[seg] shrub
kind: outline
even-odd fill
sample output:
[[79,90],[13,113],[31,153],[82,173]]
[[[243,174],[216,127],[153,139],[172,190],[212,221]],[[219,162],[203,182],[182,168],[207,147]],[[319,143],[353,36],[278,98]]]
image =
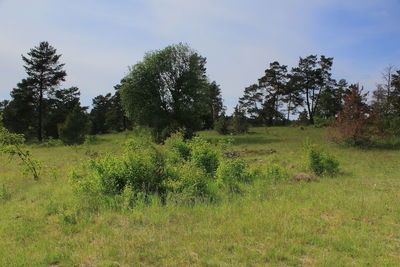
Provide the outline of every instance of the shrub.
[[327,118],[327,119],[317,116],[315,116],[314,119],[314,127],[319,128],[321,128],[326,127],[331,125],[334,120],[334,118]]
[[[123,157],[108,156],[97,159],[92,159],[88,165],[86,173],[83,176],[75,174],[75,180],[82,180],[81,188],[85,191],[95,191],[98,189],[102,194],[109,195],[121,194],[128,185],[135,193],[142,192],[146,195],[151,194],[163,194],[164,192],[162,183],[165,177],[164,170],[164,162],[159,152],[152,146],[146,145],[146,142],[132,141],[127,144],[127,149]],[[92,184],[97,182],[97,186]]]
[[24,172],[31,174],[36,181],[39,180],[42,164],[40,161],[33,158],[29,150],[25,148],[24,144],[25,140],[24,136],[21,134],[15,134],[8,131],[2,124],[2,117],[0,113],[0,155],[4,154],[9,156],[10,160],[16,156],[20,159],[21,163],[24,167]]
[[246,117],[244,111],[242,111],[239,107],[235,107],[235,110],[233,115],[232,120],[233,133],[238,134],[242,134],[247,133],[249,129],[249,125]]
[[318,150],[314,147],[313,146],[309,148],[308,155],[308,163],[309,167],[315,174],[319,176],[326,175],[336,175],[339,171],[339,162],[331,155],[327,153],[324,153]]
[[191,160],[194,164],[194,165],[203,170],[210,175],[214,175],[214,174],[218,167],[220,154],[216,147],[204,140],[200,138],[194,138],[190,143],[192,151]]
[[229,122],[228,118],[224,115],[221,115],[216,121],[214,125],[214,129],[220,134],[225,135],[229,134]]
[[191,148],[187,142],[185,142],[184,138],[182,133],[178,132],[174,134],[169,138],[165,140],[165,146],[177,154],[179,158],[186,160],[190,159],[191,152]]
[[55,139],[53,137],[49,137],[41,143],[40,146],[47,147],[54,147],[63,145],[63,142],[61,140]]
[[99,142],[99,138],[95,135],[87,135],[86,137],[85,135],[84,144],[86,145],[90,145],[97,144]]
[[287,179],[288,177],[287,171],[281,166],[275,163],[267,167],[267,178],[273,181],[273,182],[277,182],[282,181]]
[[59,134],[60,138],[65,144],[70,145],[77,144],[81,144],[85,141],[85,136],[88,132],[89,128],[89,120],[87,116],[82,109],[77,105],[71,112],[71,113],[67,115],[65,122],[59,127]]
[[186,162],[180,165],[172,166],[167,167],[168,178],[164,183],[167,189],[170,194],[169,198],[173,197],[176,201],[177,199],[192,202],[198,200],[210,199],[213,195],[213,191],[211,191],[209,185],[212,181],[206,174],[204,171],[196,166],[191,162]]
[[231,192],[239,192],[240,188],[239,183],[242,182],[247,182],[251,180],[251,176],[247,170],[247,164],[243,160],[239,158],[233,159],[226,159],[221,162],[216,171],[216,175],[215,176],[218,184],[226,188]]
[[227,148],[227,144],[216,146],[198,137],[190,141],[185,141],[181,133],[176,133],[166,140],[164,146],[159,146],[143,138],[136,138],[127,142],[123,156],[108,156],[92,159],[79,170],[74,172],[72,178],[75,190],[90,206],[96,207],[103,202],[109,207],[116,207],[122,204],[127,207],[141,203],[152,196],[158,196],[163,201],[170,199],[192,203],[197,201],[216,200],[223,188],[231,192],[240,192],[240,183],[251,182],[254,175],[249,172],[247,164],[241,158],[229,158],[221,153],[221,147]]

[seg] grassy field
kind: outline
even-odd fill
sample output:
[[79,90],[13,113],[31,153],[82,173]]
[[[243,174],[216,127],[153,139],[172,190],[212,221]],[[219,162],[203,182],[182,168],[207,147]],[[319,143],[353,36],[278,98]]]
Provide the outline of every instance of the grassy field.
[[[275,183],[259,180],[248,186],[242,194],[229,197],[218,203],[187,206],[169,204],[165,206],[156,201],[150,205],[139,206],[131,210],[119,210],[105,209],[95,213],[80,212],[77,208],[79,201],[72,191],[69,179],[71,171],[88,158],[106,153],[121,153],[124,143],[129,137],[129,133],[99,136],[99,144],[70,147],[31,147],[33,155],[46,163],[41,180],[36,182],[28,176],[21,174],[17,160],[10,162],[5,158],[0,158],[0,266],[244,266],[398,266],[400,259],[400,150],[387,148],[362,150],[342,147],[327,142],[323,129],[278,127],[274,128],[254,128],[249,135],[222,137],[213,132],[200,132],[201,136],[211,141],[223,138],[233,138],[234,149],[253,165],[262,167],[277,163],[285,167],[290,177],[300,172],[306,172],[306,157],[301,149],[306,139],[331,152],[340,162],[341,174],[333,178],[326,177],[310,183],[289,181]],[[269,153],[270,148],[277,151],[273,154]]]

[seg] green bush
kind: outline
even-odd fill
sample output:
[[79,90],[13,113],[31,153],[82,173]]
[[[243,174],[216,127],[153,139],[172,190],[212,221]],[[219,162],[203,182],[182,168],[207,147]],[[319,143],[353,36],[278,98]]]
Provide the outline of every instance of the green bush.
[[190,143],[192,151],[191,156],[191,160],[195,166],[203,170],[210,175],[214,175],[218,167],[219,163],[220,154],[216,147],[204,140],[200,138],[194,138]]
[[239,192],[240,184],[252,181],[253,175],[249,172],[247,164],[241,158],[229,158],[220,151],[225,145],[213,145],[200,138],[195,138],[190,141],[185,141],[181,133],[176,133],[166,140],[164,145],[156,145],[147,139],[141,138],[135,138],[127,142],[123,156],[108,156],[92,159],[79,170],[74,172],[72,179],[75,190],[80,197],[86,198],[85,203],[94,207],[104,202],[108,207],[116,207],[122,204],[125,208],[146,201],[147,197],[157,196],[163,201],[171,199],[191,203],[198,201],[218,199],[219,195],[227,189],[231,192]]
[[215,176],[218,184],[222,186],[227,188],[230,192],[240,192],[240,182],[248,182],[251,180],[251,176],[247,170],[248,166],[242,159],[238,158],[232,159],[226,159],[220,162]]
[[[121,157],[109,156],[91,160],[87,167],[82,186],[83,191],[97,191],[92,188],[99,189],[102,194],[111,195],[121,194],[127,185],[135,192],[142,192],[145,194],[161,194],[164,192],[162,183],[165,177],[164,170],[164,163],[160,153],[152,146],[145,145],[147,142],[135,141],[130,141],[127,145],[126,153]],[[75,175],[78,181],[83,176]],[[92,185],[93,182],[98,184],[95,186]]]
[[224,116],[219,117],[214,124],[214,130],[215,130],[220,134],[225,135],[229,134],[229,120],[226,116],[222,115]]
[[339,162],[331,155],[327,153],[324,153],[318,150],[313,146],[312,145],[309,149],[308,154],[308,163],[309,167],[315,174],[319,176],[326,175],[332,175],[330,176],[336,175],[339,171]]
[[84,144],[86,145],[90,145],[97,144],[99,142],[99,138],[95,135],[87,135],[86,137],[85,135]]
[[286,170],[281,166],[277,164],[273,164],[267,167],[267,177],[268,179],[274,181],[272,182],[277,182],[286,180],[288,178],[288,174]]
[[166,148],[171,150],[177,154],[179,158],[186,160],[190,159],[191,153],[191,148],[189,144],[185,141],[182,133],[178,132],[174,134],[169,138],[165,140],[165,144]]
[[209,185],[212,181],[206,174],[203,170],[197,167],[191,162],[185,162],[184,164],[173,166],[167,166],[168,179],[165,181],[165,185],[168,191],[175,199],[179,198],[180,200],[191,201],[199,200],[208,199],[212,198],[213,193],[210,189]]

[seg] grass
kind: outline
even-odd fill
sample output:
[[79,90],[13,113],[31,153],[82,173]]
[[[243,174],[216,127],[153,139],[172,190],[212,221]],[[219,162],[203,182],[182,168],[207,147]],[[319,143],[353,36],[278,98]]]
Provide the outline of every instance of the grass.
[[39,183],[21,174],[16,161],[8,162],[6,158],[0,158],[0,266],[158,266],[266,266],[397,266],[400,259],[400,151],[392,148],[384,148],[363,150],[338,146],[327,142],[322,129],[308,128],[276,127],[270,128],[254,128],[249,135],[222,137],[212,131],[200,132],[201,136],[213,142],[223,138],[231,138],[236,151],[253,165],[265,168],[274,163],[284,166],[290,176],[305,171],[305,156],[302,150],[303,143],[308,140],[333,154],[340,162],[341,174],[334,178],[325,177],[310,183],[288,181],[273,183],[260,180],[248,186],[243,194],[229,197],[216,204],[200,204],[189,206],[169,204],[163,206],[155,199],[151,205],[140,205],[132,210],[101,209],[95,212],[86,212],[78,208],[81,204],[73,193],[68,180],[71,170],[90,157],[107,153],[121,153],[124,143],[129,137],[129,133],[100,136],[97,144],[72,147],[59,146],[53,147],[31,146],[32,154],[45,162],[46,168]]

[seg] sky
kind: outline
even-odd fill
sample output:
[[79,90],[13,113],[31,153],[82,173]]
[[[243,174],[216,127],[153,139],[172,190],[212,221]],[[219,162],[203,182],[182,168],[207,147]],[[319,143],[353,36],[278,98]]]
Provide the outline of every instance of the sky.
[[47,41],[58,50],[68,75],[61,87],[78,86],[81,91],[81,102],[89,107],[94,96],[114,91],[113,87],[128,73],[128,67],[142,60],[146,52],[181,42],[186,43],[207,59],[207,71],[210,79],[220,84],[225,105],[232,111],[245,87],[257,82],[270,62],[277,61],[291,68],[297,64],[300,57],[316,54],[334,57],[333,76],[337,79],[343,78],[352,83],[359,83],[372,91],[380,81],[383,69],[390,64],[400,68],[400,0],[190,0],[67,0],[0,0],[0,100],[10,98],[10,92],[22,78],[26,77],[21,56],[42,41]]

